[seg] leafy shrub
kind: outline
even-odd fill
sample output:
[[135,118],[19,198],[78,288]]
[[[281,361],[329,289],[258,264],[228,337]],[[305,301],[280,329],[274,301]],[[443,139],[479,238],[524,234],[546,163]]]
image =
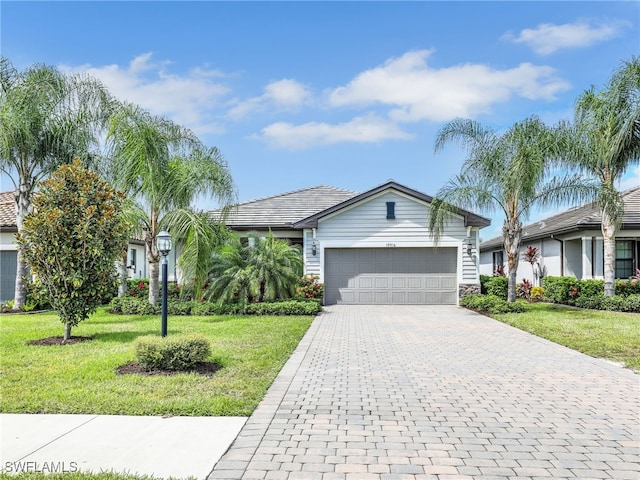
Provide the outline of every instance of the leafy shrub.
[[531,296],[532,300],[541,300],[544,296],[545,290],[543,287],[539,286],[533,286],[531,290]]
[[150,304],[146,298],[126,297],[117,297],[113,298],[109,305],[109,312],[116,314],[141,315],[152,315],[160,312],[160,306],[155,307]]
[[508,293],[508,278],[503,276],[492,276],[486,283],[486,287],[487,295],[492,295],[500,298],[507,301]]
[[258,303],[248,304],[246,307],[246,313],[250,315],[316,315],[321,309],[320,302],[314,301],[299,301],[293,300],[291,301],[287,301],[268,303]]
[[640,312],[640,294],[633,294],[625,297],[620,295],[610,296],[606,296],[602,293],[590,297],[588,296],[581,296],[576,301],[576,306],[582,308],[613,311],[634,312]]
[[640,312],[640,294],[632,294],[626,297],[625,298],[625,311],[632,312]]
[[627,297],[625,296],[640,294],[640,281],[632,279],[630,280],[615,280],[615,294]]
[[480,312],[486,312],[494,314],[505,313],[519,313],[524,312],[525,308],[521,302],[510,303],[503,299],[494,295],[470,294],[463,296],[460,300],[460,305]]
[[531,300],[531,290],[533,287],[532,283],[528,279],[524,278],[521,284],[516,284],[516,295],[518,298],[522,298],[526,300]]
[[324,284],[320,283],[317,275],[313,274],[309,274],[301,277],[299,286],[296,289],[296,299],[322,299],[324,291]]
[[166,337],[149,336],[139,337],[134,344],[136,357],[139,363],[147,370],[189,370],[197,364],[205,361],[211,353],[210,343],[204,335],[177,335]]
[[579,296],[581,297],[585,296],[590,297],[605,293],[604,292],[604,280],[587,279],[577,281],[577,285],[579,286]]
[[578,284],[578,280],[574,277],[546,276],[543,281],[543,286],[545,290],[544,299],[550,302],[564,304],[573,304],[575,299],[578,295],[579,289],[576,290]]
[[[149,279],[144,278],[142,279],[127,279],[127,291],[126,296],[141,298],[148,298],[149,290]],[[177,283],[171,282],[167,285],[168,295],[168,301],[181,299],[181,288]],[[159,294],[161,299],[162,291],[161,284],[160,287]]]
[[487,293],[487,289],[486,284],[492,277],[488,275],[480,275],[480,279],[481,291],[482,294],[486,294]]
[[169,301],[167,304],[167,308],[168,314],[173,315],[191,315],[192,310],[194,305],[193,302],[187,301]]
[[605,297],[603,293],[598,293],[590,296],[583,295],[576,299],[575,305],[580,308],[599,310],[602,309],[603,301]]

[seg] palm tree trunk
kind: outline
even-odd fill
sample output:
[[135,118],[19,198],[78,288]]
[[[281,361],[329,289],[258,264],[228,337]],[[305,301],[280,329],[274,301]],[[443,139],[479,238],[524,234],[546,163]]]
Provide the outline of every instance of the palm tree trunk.
[[602,226],[604,253],[604,294],[607,296],[613,296],[615,293],[615,245],[616,227],[610,216],[603,210],[602,217]]
[[[22,258],[21,251],[18,249],[17,262],[17,266],[14,296],[14,309],[21,309],[24,305],[26,301],[27,289],[27,284],[26,280],[28,272],[26,263]],[[16,221],[18,233],[22,232],[24,220],[30,209],[30,199],[32,187],[28,182],[21,182],[16,197]]]
[[505,251],[507,255],[508,271],[508,302],[513,303],[516,299],[516,291],[517,271],[519,260],[519,249],[522,230],[522,223],[516,218],[506,219],[503,225],[503,234]]
[[154,306],[158,305],[159,297],[159,263],[158,259],[153,260],[149,259],[149,303]]

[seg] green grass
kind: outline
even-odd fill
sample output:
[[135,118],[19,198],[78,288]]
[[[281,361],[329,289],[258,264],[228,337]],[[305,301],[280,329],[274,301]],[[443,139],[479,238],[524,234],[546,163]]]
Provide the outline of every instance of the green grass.
[[34,346],[25,344],[29,341],[63,334],[63,325],[54,313],[0,316],[0,390],[2,397],[0,411],[7,413],[68,413],[141,415],[246,416],[251,414],[265,394],[270,385],[310,325],[313,317],[252,317],[230,316],[195,317],[168,317],[169,335],[180,333],[202,333],[210,339],[212,347],[211,359],[224,367],[211,378],[192,373],[170,376],[116,375],[116,368],[135,359],[132,343],[138,336],[160,333],[160,316],[140,316],[112,315],[101,310],[73,329],[72,336],[94,336],[92,341],[60,346]]
[[492,315],[493,318],[538,336],[579,351],[593,357],[600,358],[622,363],[628,368],[640,373],[640,315],[636,314],[577,309],[553,304],[537,303],[539,304],[527,304],[525,313],[516,313]]

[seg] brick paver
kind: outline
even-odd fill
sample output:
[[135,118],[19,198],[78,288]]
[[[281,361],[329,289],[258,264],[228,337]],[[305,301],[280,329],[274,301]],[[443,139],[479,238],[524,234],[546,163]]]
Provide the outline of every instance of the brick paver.
[[575,478],[586,479],[640,479],[640,376],[604,361],[591,358],[458,307],[412,306],[332,306],[319,316],[225,456],[209,475],[209,479],[427,480]]

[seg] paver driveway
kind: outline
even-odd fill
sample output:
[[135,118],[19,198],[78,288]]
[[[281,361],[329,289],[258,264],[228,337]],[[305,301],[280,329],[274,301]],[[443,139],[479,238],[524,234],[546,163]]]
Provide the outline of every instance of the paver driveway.
[[382,306],[332,306],[319,316],[257,410],[210,475],[209,479],[476,479],[593,478],[640,479],[640,376],[604,361],[591,358],[458,307]]

